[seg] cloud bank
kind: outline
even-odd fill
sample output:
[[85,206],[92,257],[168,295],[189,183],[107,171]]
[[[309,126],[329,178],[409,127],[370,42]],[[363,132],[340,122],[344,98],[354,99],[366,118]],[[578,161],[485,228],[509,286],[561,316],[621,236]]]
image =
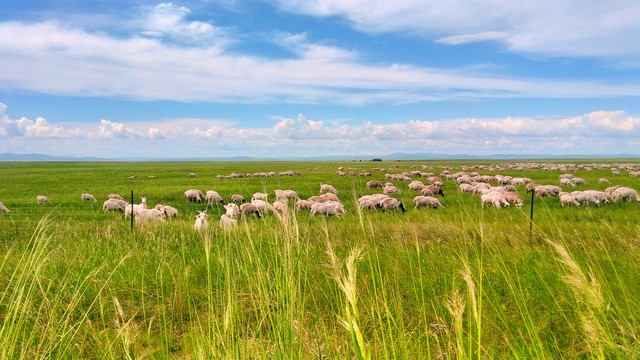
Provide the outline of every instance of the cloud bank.
[[295,118],[278,118],[270,127],[254,128],[242,127],[228,121],[200,119],[175,119],[152,123],[118,123],[103,119],[96,123],[65,126],[49,124],[44,118],[12,120],[7,116],[5,105],[0,104],[0,152],[38,152],[53,155],[78,155],[79,148],[84,156],[116,157],[127,156],[170,157],[225,156],[245,155],[252,156],[279,156],[297,154],[306,155],[389,153],[397,151],[451,154],[462,153],[480,154],[503,153],[604,153],[640,153],[640,117],[629,115],[622,111],[600,111],[572,117],[543,116],[514,118],[457,119],[434,121],[408,120],[403,122],[342,124],[309,119],[301,115]]
[[578,0],[552,1],[511,1],[507,0],[487,1],[455,0],[451,1],[423,0],[383,1],[355,0],[351,1],[333,0],[306,1],[302,0],[272,0],[273,4],[284,11],[318,17],[328,17],[335,16],[347,19],[355,29],[369,33],[407,33],[452,45],[491,40],[499,42],[509,51],[540,56],[561,57],[566,56],[593,57],[623,60],[633,59],[640,55],[640,23],[637,15],[640,11],[640,3],[632,1],[615,1],[597,0],[586,3]]
[[[593,80],[562,80],[507,76],[476,68],[448,68],[367,62],[356,50],[343,48],[326,42],[311,41],[305,33],[277,33],[268,42],[285,50],[291,56],[270,57],[253,53],[238,53],[230,46],[243,36],[209,22],[190,20],[190,9],[169,3],[162,3],[157,6],[142,8],[121,26],[126,30],[119,33],[86,28],[58,21],[31,22],[17,21],[0,22],[0,87],[6,91],[18,90],[68,96],[103,96],[142,100],[164,100],[188,102],[249,103],[286,103],[364,105],[377,103],[398,104],[457,99],[528,98],[579,98],[640,96],[640,88],[633,82]],[[525,16],[514,9],[523,7],[504,5],[496,11],[489,11],[481,5],[453,7],[421,6],[422,2],[380,3],[364,6],[358,2],[327,1],[311,2],[280,1],[278,7],[316,16],[340,15],[350,18],[357,27],[373,31],[423,31],[430,34],[440,28],[437,37],[442,44],[458,44],[490,40],[508,43],[513,47],[531,40],[529,32],[515,33],[511,27],[495,29],[489,27],[495,17],[505,21],[513,16]],[[634,32],[634,37],[612,40],[610,32],[604,44],[622,47],[611,51],[640,52],[635,23],[619,23],[615,29]],[[560,38],[588,36],[582,32],[603,34],[603,26],[590,26]],[[547,44],[548,24],[543,23],[535,30],[542,33],[541,44]],[[472,14],[489,14],[486,19],[471,19]],[[569,45],[557,44],[559,49],[571,49]],[[526,25],[534,20],[527,17]]]

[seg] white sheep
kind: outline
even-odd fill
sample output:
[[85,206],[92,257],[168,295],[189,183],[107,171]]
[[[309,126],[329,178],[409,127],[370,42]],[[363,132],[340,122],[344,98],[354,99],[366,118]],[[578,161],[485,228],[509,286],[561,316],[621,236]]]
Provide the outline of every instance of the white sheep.
[[194,225],[194,229],[200,233],[202,234],[207,230],[208,226],[208,214],[206,214],[206,210],[204,211],[198,211],[199,214],[196,217],[196,219]]
[[0,212],[2,212],[7,214],[11,211],[1,202],[0,203]]
[[163,210],[167,218],[176,217],[180,214],[179,213],[178,210],[171,206],[167,205],[157,204],[154,208],[158,210]]
[[247,215],[251,215],[253,214],[260,218],[260,212],[258,208],[254,205],[251,203],[245,203],[240,206],[241,216],[244,219]]
[[586,181],[582,178],[576,177],[574,177],[572,181],[573,185],[586,185]]
[[45,196],[40,195],[36,197],[37,203],[41,204],[44,203],[50,203],[49,199]]
[[205,196],[202,192],[201,190],[195,189],[190,189],[184,192],[186,202],[190,202],[194,201],[198,203],[200,203],[205,200]]
[[573,195],[564,193],[559,197],[562,208],[563,207],[566,205],[571,205],[580,206],[581,204],[577,201]]
[[513,191],[508,191],[503,194],[508,202],[518,207],[522,207],[523,205],[523,200],[521,196],[517,192]]
[[415,204],[415,209],[416,209],[420,206],[436,208],[439,207],[445,208],[444,207],[437,198],[428,196],[417,196],[412,200]]
[[320,194],[327,193],[332,193],[337,194],[338,192],[336,188],[331,185],[327,184],[321,184],[320,189]]
[[400,208],[404,213],[406,210],[404,206],[400,200],[393,198],[389,197],[380,201],[380,207],[381,207],[383,211],[388,210],[394,210]]
[[123,200],[113,199],[107,199],[103,204],[103,209],[105,213],[109,211],[120,211],[124,212],[125,208],[128,204]]
[[608,179],[604,178],[600,178],[599,181],[600,184],[611,184],[611,183]]
[[265,214],[268,212],[276,213],[276,210],[273,205],[265,201],[261,200],[253,200],[251,204],[253,204],[261,213]]
[[314,203],[311,207],[311,215],[321,214],[322,215],[328,215],[326,216],[332,215],[340,218],[340,214],[334,205],[324,202],[326,203]]
[[310,197],[307,201],[322,203],[322,202],[333,201],[340,202],[339,198],[335,194],[331,193],[326,193],[326,194],[315,196]]
[[286,201],[290,199],[296,200],[300,200],[300,199],[296,191],[292,190],[275,190],[276,200],[284,200]]
[[193,173],[194,172],[190,172],[188,176],[191,177],[197,177],[197,174]]
[[482,195],[481,196],[482,206],[484,207],[485,204],[491,204],[497,208],[501,208],[501,205],[504,205],[505,207],[509,207],[510,205],[506,198],[504,194],[499,192],[489,192]]
[[224,202],[221,196],[215,191],[211,190],[207,190],[206,192],[205,199],[206,200],[208,205],[211,205],[215,203],[224,203]]
[[84,194],[81,194],[81,200],[82,202],[86,201],[97,202],[96,198],[91,194],[86,193],[82,193]]
[[252,201],[255,200],[260,200],[267,201],[268,195],[267,193],[261,193],[257,192],[252,195]]
[[391,186],[385,186],[384,190],[383,188],[383,193],[385,194],[389,194],[400,193],[403,192],[395,186],[393,185],[389,185]]
[[231,197],[231,201],[235,203],[244,203],[246,202],[245,198],[241,195],[237,194],[233,194]]
[[560,185],[563,186],[575,186],[575,185],[572,180],[572,179],[564,177],[565,178],[560,178]]
[[288,202],[286,201],[281,200],[277,200],[273,203],[273,207],[278,211],[281,213],[286,213],[288,210]]
[[226,214],[223,214],[220,219],[220,224],[222,228],[227,229],[233,226],[237,225],[237,220],[234,219],[230,217]]
[[296,209],[297,211],[306,210],[311,210],[311,206],[312,206],[314,202],[307,200],[298,200],[295,205],[296,205]]
[[234,219],[239,216],[240,212],[240,208],[234,203],[230,203],[226,205],[224,205],[225,211],[226,209],[226,214],[229,218]]
[[130,204],[126,205],[125,210],[125,218],[131,216],[132,210],[133,208],[133,214],[136,215],[139,210],[143,209],[147,209],[147,205],[146,200],[148,200],[144,197],[141,197],[141,204]]
[[136,223],[165,222],[164,215],[165,217],[164,207],[160,210],[156,209],[148,209],[139,209],[135,214],[135,219]]
[[640,196],[638,196],[638,194],[636,190],[629,188],[625,187],[621,187],[617,189],[616,189],[613,195],[613,197],[615,201],[622,200],[633,200],[640,201]]
[[366,185],[367,189],[372,188],[382,188],[384,187],[382,183],[378,180],[372,180],[368,182],[367,183]]
[[421,191],[425,186],[425,184],[421,181],[417,180],[413,180],[408,186],[408,189],[412,191]]
[[123,197],[118,194],[109,194],[108,198],[110,199],[123,200],[124,200]]

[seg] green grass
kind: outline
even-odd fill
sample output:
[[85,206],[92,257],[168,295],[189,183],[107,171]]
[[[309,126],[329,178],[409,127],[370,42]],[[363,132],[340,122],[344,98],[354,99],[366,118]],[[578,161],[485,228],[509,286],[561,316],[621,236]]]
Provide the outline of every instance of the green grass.
[[[406,183],[397,183],[408,212],[359,212],[355,206],[357,197],[376,192],[365,188],[367,180],[384,178],[381,172],[373,171],[373,178],[337,177],[334,167],[387,167],[392,163],[337,163],[267,162],[257,163],[0,163],[0,199],[12,212],[0,217],[0,358],[94,358],[107,359],[204,358],[293,358],[424,359],[640,358],[640,202],[615,203],[600,207],[562,208],[557,198],[536,199],[534,233],[529,236],[529,198],[522,189],[524,208],[481,208],[479,196],[456,192],[454,181],[446,181],[444,209],[413,209],[412,198],[417,194],[407,190]],[[194,215],[206,205],[184,203],[183,192],[190,188],[217,190],[225,198],[236,192],[248,198],[255,192],[294,188],[303,199],[318,193],[321,182],[335,185],[349,213],[341,218],[310,217],[307,213],[242,221],[231,231],[225,232],[217,225],[222,206],[209,208],[211,231],[202,237],[193,230]],[[128,196],[147,196],[149,206],[164,202],[177,208],[182,216],[162,224],[131,229],[122,214],[102,213],[102,202],[110,192]],[[606,189],[596,179],[607,176],[614,184],[640,189],[640,178],[612,177],[610,170],[574,171],[588,183],[576,189]],[[216,179],[216,175],[234,172],[282,171],[301,170],[303,177]],[[539,184],[558,184],[559,171],[511,171],[505,174],[530,177]],[[409,165],[429,164],[440,174],[438,166],[483,163],[466,161],[427,162],[401,162],[392,172],[410,171]],[[95,194],[98,203],[80,203],[82,192]],[[36,205],[36,195],[47,195],[53,204]],[[189,179],[189,171],[199,175]]]

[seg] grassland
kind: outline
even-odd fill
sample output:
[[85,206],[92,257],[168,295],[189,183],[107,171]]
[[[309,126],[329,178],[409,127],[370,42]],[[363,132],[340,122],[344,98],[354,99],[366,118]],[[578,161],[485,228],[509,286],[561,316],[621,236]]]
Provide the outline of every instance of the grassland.
[[[536,199],[534,231],[530,237],[528,215],[530,201],[522,188],[525,207],[504,209],[482,208],[478,196],[457,193],[453,181],[446,181],[444,209],[413,209],[406,184],[398,183],[409,212],[357,212],[355,198],[375,191],[365,189],[366,180],[383,178],[379,171],[372,178],[336,177],[334,167],[342,165],[368,169],[390,163],[262,163],[0,163],[0,199],[12,212],[0,218],[0,358],[126,359],[187,358],[424,359],[640,358],[640,203],[614,203],[603,207],[562,208],[556,198]],[[183,192],[188,188],[214,189],[224,196],[282,189],[296,189],[302,198],[317,194],[321,181],[336,186],[348,212],[343,218],[310,217],[307,213],[243,221],[230,232],[221,231],[216,221],[223,208],[213,205],[211,233],[201,236],[193,230],[194,214],[205,206],[184,203]],[[136,228],[132,232],[121,214],[103,214],[100,203],[110,193],[130,194],[132,189],[136,196],[147,196],[149,204],[166,203],[176,207],[182,216],[163,224]],[[578,189],[605,189],[596,179],[606,176],[614,183],[640,189],[640,178],[612,177],[609,170],[573,172],[588,182]],[[280,171],[301,170],[301,177],[218,179],[214,176],[234,172]],[[541,184],[557,184],[559,172],[534,170],[506,174],[529,177]],[[429,164],[439,174],[438,165],[475,164],[469,161],[425,162],[400,162],[395,172],[409,171],[410,164]],[[80,203],[80,193],[94,193],[99,203]],[[47,195],[53,204],[36,205],[35,195]],[[198,174],[197,178],[186,177],[190,171]]]

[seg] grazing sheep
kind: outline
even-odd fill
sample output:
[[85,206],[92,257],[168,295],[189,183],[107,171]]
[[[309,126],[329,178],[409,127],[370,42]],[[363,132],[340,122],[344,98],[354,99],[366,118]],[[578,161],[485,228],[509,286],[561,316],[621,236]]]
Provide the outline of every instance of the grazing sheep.
[[226,214],[223,214],[220,219],[220,224],[222,228],[227,229],[233,226],[237,225],[237,220],[233,219]]
[[36,197],[37,201],[37,203],[41,204],[44,203],[50,203],[49,199],[45,196],[40,195]]
[[306,210],[311,210],[311,206],[312,206],[314,202],[307,200],[298,200],[295,205],[297,211]]
[[608,179],[604,178],[600,178],[599,181],[600,184],[611,184],[611,183]]
[[338,210],[333,204],[326,202],[324,203],[314,203],[311,207],[311,215],[321,214],[322,215],[328,215],[326,216],[332,215],[340,218],[340,214]]
[[231,197],[231,201],[235,203],[244,203],[246,202],[245,198],[241,195],[237,194],[233,194]]
[[[469,184],[460,184],[458,188],[459,188],[459,192],[471,192],[474,186],[475,185]],[[425,195],[424,192],[426,190],[432,193],[432,191],[428,189],[423,189],[423,195],[426,196],[434,196],[432,195]]]
[[485,194],[481,195],[482,206],[484,207],[485,204],[491,204],[497,208],[501,208],[501,205],[504,205],[505,207],[509,207],[510,205],[506,198],[504,194],[499,192],[493,191],[494,192],[489,192]]
[[133,176],[129,176],[128,179],[135,179],[138,177],[135,175],[131,175]]
[[147,205],[146,200],[148,200],[144,197],[141,197],[141,204],[130,204],[126,205],[125,210],[125,218],[131,216],[132,208],[133,210],[134,215],[137,215],[139,210],[143,209],[147,209]]
[[504,194],[505,198],[509,203],[513,204],[518,207],[522,207],[523,205],[523,200],[522,198],[517,192],[513,191],[506,191]]
[[337,194],[338,192],[332,185],[326,184],[321,184],[320,190],[320,194],[327,193],[332,193]]
[[296,191],[292,190],[275,190],[276,200],[284,200],[286,201],[290,199],[296,200],[300,200],[300,199]]
[[400,208],[404,213],[406,210],[404,206],[400,200],[394,198],[388,197],[390,198],[383,199],[380,203],[380,207],[381,207],[383,211],[388,210],[394,210]]
[[200,233],[201,234],[202,234],[207,230],[208,226],[208,214],[206,214],[206,210],[204,211],[198,211],[199,214],[196,217],[196,219],[194,225],[194,229]]
[[541,185],[531,182],[526,185],[526,189],[527,193],[536,191],[535,190],[536,188],[537,187]]
[[286,201],[280,200],[276,200],[273,204],[273,206],[278,212],[283,213],[288,212],[288,202]]
[[427,185],[426,184],[425,189],[429,189],[434,195],[440,195],[444,197],[445,195],[443,191],[440,186],[434,185],[430,184],[432,185]]
[[220,203],[224,204],[224,201],[220,195],[215,191],[211,190],[207,190],[206,192],[205,199],[206,200],[208,205],[211,205],[215,203]]
[[108,198],[111,199],[124,200],[123,197],[118,194],[109,194]]
[[576,177],[574,177],[572,181],[574,186],[577,185],[586,185],[586,181],[582,178]]
[[408,186],[409,190],[414,191],[421,191],[425,186],[425,184],[421,181],[417,180],[413,180]]
[[11,211],[1,202],[0,203],[0,212],[2,212],[7,214]]
[[136,223],[165,222],[164,215],[165,217],[164,207],[161,210],[153,208],[155,209],[139,209],[135,214],[135,219]]
[[435,195],[432,190],[425,187],[421,190],[421,194],[422,196],[426,196],[435,197]]
[[253,200],[251,204],[253,204],[260,212],[265,214],[268,212],[276,213],[276,210],[273,205],[265,201],[261,200]]
[[575,185],[572,180],[573,179],[568,178],[564,177],[566,178],[560,178],[560,185],[563,186],[575,186]]
[[251,200],[260,200],[267,201],[268,195],[269,194],[263,193],[255,192],[257,193],[254,193]]
[[155,209],[164,211],[167,218],[176,217],[180,214],[179,213],[178,210],[171,206],[167,205],[157,204],[155,207]]
[[256,206],[251,203],[245,203],[240,206],[241,218],[244,219],[247,215],[251,215],[253,214],[257,216],[259,219],[261,216],[259,210]]
[[379,207],[379,203],[378,201],[368,200],[363,200],[359,202],[359,205],[360,209],[364,210],[366,209],[373,210],[377,210],[378,205]]
[[383,189],[383,193],[386,194],[388,194],[401,193],[402,191],[393,185],[388,185]]
[[632,171],[634,172],[629,172],[629,176],[634,177],[639,177],[640,175],[640,171]]
[[336,173],[337,175],[342,177],[346,177],[348,175],[345,172],[341,171],[337,171]]
[[109,211],[120,211],[124,212],[127,205],[127,204],[124,200],[112,199],[107,199],[103,204],[103,209],[105,213]]
[[240,213],[240,208],[234,203],[230,203],[226,205],[224,205],[224,207],[226,211],[226,215],[232,219],[235,219]]
[[440,207],[444,208],[444,207],[437,198],[429,196],[417,196],[412,200],[415,204],[415,209],[416,209],[420,206],[436,208]]
[[560,202],[562,207],[564,207],[566,205],[571,205],[580,206],[581,204],[577,201],[573,195],[564,193],[566,194],[564,194],[560,195]]
[[633,200],[640,201],[640,196],[638,196],[638,194],[636,190],[630,188],[624,187],[620,187],[615,190],[615,191],[612,196],[615,201],[621,200],[625,201],[626,200]]
[[574,191],[569,195],[573,196],[576,200],[584,205],[594,204],[598,206],[600,206],[601,201],[597,198],[593,196],[594,195],[581,191]]
[[315,196],[310,197],[308,200],[312,202],[322,203],[325,202],[329,201],[333,201],[340,202],[339,198],[335,194],[331,193],[326,193],[326,194]]
[[202,192],[201,190],[195,189],[190,189],[184,192],[185,200],[187,202],[195,202],[200,203],[204,201],[205,200],[205,196]]
[[191,177],[197,177],[197,174],[193,173],[194,172],[190,172],[188,176]]
[[81,200],[83,203],[86,199],[86,201],[97,202],[96,198],[92,195],[87,193],[83,193],[82,195],[81,193]]
[[377,180],[372,180],[368,182],[367,183],[366,185],[367,189],[374,188],[383,188],[383,185],[381,181]]

